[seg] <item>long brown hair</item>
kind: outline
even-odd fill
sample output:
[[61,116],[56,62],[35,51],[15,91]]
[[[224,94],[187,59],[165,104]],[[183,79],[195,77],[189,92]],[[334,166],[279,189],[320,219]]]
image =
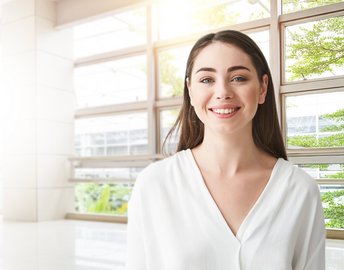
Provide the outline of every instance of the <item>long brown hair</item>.
[[178,142],[177,151],[188,149],[192,149],[202,143],[204,136],[204,124],[200,121],[191,105],[187,84],[187,78],[191,79],[191,74],[195,59],[201,50],[210,44],[216,41],[234,45],[244,51],[250,58],[257,72],[260,82],[262,82],[264,73],[268,75],[268,86],[266,98],[264,103],[259,105],[256,113],[253,119],[252,132],[254,142],[257,147],[277,158],[282,158],[287,159],[286,152],[278,120],[275,100],[274,89],[270,70],[267,62],[262,52],[253,40],[246,35],[240,32],[232,30],[226,30],[215,33],[207,34],[199,39],[192,48],[188,58],[184,81],[183,102],[182,107],[174,125],[166,136],[163,146],[163,150],[167,141],[176,131],[180,131],[179,144]]

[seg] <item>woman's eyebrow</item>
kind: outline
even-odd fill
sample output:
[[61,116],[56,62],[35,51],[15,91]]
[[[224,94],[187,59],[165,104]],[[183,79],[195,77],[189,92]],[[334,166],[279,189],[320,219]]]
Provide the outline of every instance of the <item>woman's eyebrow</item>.
[[203,71],[216,72],[216,69],[209,67],[204,67],[200,68],[200,69],[195,72],[197,73]]
[[228,73],[231,72],[238,70],[245,69],[243,70],[248,70],[250,72],[252,71],[248,68],[244,66],[239,66],[241,65],[237,66],[229,67],[227,70]]
[[[240,66],[234,66],[230,67],[227,69],[227,73],[242,69],[247,70],[251,72],[252,71],[248,68],[244,66],[238,65]],[[215,72],[216,72],[216,69],[215,68],[207,67],[203,67],[199,69],[195,72],[197,73],[202,71]]]

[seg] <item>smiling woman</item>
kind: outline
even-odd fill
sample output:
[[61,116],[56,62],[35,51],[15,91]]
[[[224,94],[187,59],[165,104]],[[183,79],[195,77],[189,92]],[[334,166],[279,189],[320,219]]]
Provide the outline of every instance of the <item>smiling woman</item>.
[[137,178],[128,208],[127,270],[148,269],[183,270],[187,269],[208,270],[240,269],[325,270],[325,232],[323,212],[317,184],[308,174],[288,162],[277,118],[272,80],[268,65],[258,46],[247,36],[240,32],[228,30],[204,36],[196,42],[189,55],[184,82],[183,104],[176,122],[169,135],[175,134],[177,129],[181,133],[176,154],[146,167]]
[[[202,50],[195,61],[192,74],[187,79],[189,93],[191,103],[198,117],[205,126],[205,136],[217,136],[215,137],[226,136],[225,140],[239,128],[249,128],[251,131],[251,122],[257,110],[258,104],[263,104],[265,100],[268,79],[267,74],[263,76],[262,83],[258,78],[254,67],[249,57],[240,49],[235,46],[226,44],[219,42],[214,42]],[[214,117],[222,120],[227,119],[229,121],[215,121]],[[214,122],[214,129],[219,128],[219,135],[212,127]]]

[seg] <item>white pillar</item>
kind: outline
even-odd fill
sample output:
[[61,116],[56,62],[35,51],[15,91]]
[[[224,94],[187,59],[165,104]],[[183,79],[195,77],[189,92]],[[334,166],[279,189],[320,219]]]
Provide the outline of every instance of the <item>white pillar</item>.
[[68,159],[73,153],[73,120],[75,101],[73,89],[73,38],[71,29],[55,30],[56,12],[55,2],[51,0],[12,0],[4,3],[2,7],[1,31],[3,75],[6,86],[1,85],[0,96],[3,116],[1,129],[2,135],[2,153],[1,170],[4,183],[3,194],[3,215],[5,220],[41,221],[64,218],[66,212],[73,210],[74,202],[74,188],[68,181],[70,171]]

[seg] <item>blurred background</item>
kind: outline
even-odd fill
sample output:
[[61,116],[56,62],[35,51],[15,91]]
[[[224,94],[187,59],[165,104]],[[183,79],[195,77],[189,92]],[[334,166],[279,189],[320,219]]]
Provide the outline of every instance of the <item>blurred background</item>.
[[[1,0],[0,5],[0,208],[1,217],[0,269],[124,269],[125,237],[127,205],[137,175],[148,164],[164,157],[162,147],[165,136],[176,119],[182,102],[183,82],[187,57],[193,43],[202,35],[226,29],[240,30],[249,35],[259,45],[270,65],[274,82],[281,125],[289,160],[306,171],[318,182],[324,209],[327,229],[327,269],[344,269],[344,2],[339,0],[175,0],[101,0]],[[170,154],[175,151],[178,133],[165,143],[165,151]]]

